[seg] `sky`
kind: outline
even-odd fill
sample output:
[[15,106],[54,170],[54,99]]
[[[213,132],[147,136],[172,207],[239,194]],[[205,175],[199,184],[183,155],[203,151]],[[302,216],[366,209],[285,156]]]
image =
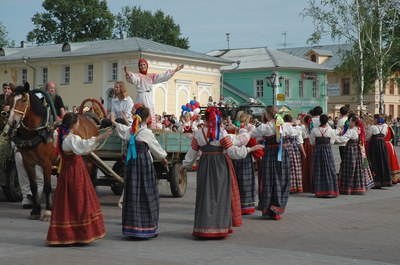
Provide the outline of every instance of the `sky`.
[[[307,40],[313,31],[314,26],[310,18],[303,19],[300,14],[307,5],[309,0],[185,0],[108,0],[108,6],[111,12],[116,15],[125,6],[139,6],[143,10],[157,11],[162,10],[164,14],[172,16],[175,23],[181,27],[181,37],[188,37],[190,50],[204,53],[214,50],[228,48],[227,33],[229,33],[229,49],[239,48],[266,47],[277,49],[285,47],[295,47],[308,46]],[[35,13],[43,13],[42,0],[0,0],[0,20],[8,32],[8,40],[14,40],[17,45],[26,38],[27,33],[34,29],[31,19]],[[331,40],[329,36],[325,36],[319,44],[327,44],[338,43]]]

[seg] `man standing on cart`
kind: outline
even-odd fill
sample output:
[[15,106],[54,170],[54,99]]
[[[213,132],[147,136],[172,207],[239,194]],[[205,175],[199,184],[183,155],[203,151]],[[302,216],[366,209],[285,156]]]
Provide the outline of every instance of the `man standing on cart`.
[[148,63],[145,59],[141,59],[138,61],[139,73],[133,73],[129,70],[127,66],[124,67],[125,75],[127,82],[134,84],[138,90],[138,94],[135,103],[141,103],[150,109],[151,118],[149,122],[149,127],[155,129],[156,124],[153,97],[153,85],[164,82],[168,80],[177,72],[184,68],[184,64],[178,64],[176,69],[167,71],[163,73],[159,74],[147,74],[148,67]]

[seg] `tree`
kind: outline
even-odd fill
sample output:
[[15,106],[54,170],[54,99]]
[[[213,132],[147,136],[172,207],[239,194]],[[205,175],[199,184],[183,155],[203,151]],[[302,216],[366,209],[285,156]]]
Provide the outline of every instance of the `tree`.
[[130,36],[139,37],[174,46],[186,49],[190,48],[188,38],[181,37],[180,26],[176,24],[171,16],[167,15],[167,16],[160,10],[156,11],[153,15],[151,11],[143,10],[139,7],[133,6],[135,7],[124,6],[122,10],[116,17],[116,32],[119,33],[126,32]]
[[9,41],[7,35],[8,37],[8,32],[2,22],[0,22],[0,47],[5,47],[9,46]]
[[[359,84],[360,112],[362,111],[364,89],[365,65],[365,53],[369,54],[368,65],[374,66],[375,77],[379,80],[380,103],[379,106],[380,113],[383,113],[383,81],[390,73],[384,69],[387,60],[394,40],[394,33],[396,29],[396,22],[398,15],[399,5],[398,0],[354,0],[350,1],[346,0],[309,0],[310,6],[304,10],[303,16],[309,16],[313,18],[315,27],[315,31],[310,38],[310,42],[318,42],[322,34],[330,31],[332,39],[336,39],[345,38],[357,48],[359,55],[353,58],[358,58],[360,60],[355,65],[360,67],[358,71],[359,75],[352,79]],[[351,61],[352,58],[347,58]]]
[[33,16],[32,21],[35,26],[34,30],[30,31],[27,36],[27,40],[38,44],[49,43],[60,43],[99,40],[111,38],[114,25],[114,15],[109,11],[106,0],[44,0],[42,6],[47,12],[41,13],[37,13]]

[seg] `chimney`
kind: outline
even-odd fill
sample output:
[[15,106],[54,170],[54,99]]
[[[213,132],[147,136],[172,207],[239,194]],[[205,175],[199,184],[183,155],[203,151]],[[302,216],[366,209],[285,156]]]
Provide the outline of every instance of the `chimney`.
[[21,48],[25,48],[26,46],[25,47],[25,42],[23,41],[21,41],[20,46]]
[[127,39],[127,32],[125,31],[121,31],[120,36],[121,39]]

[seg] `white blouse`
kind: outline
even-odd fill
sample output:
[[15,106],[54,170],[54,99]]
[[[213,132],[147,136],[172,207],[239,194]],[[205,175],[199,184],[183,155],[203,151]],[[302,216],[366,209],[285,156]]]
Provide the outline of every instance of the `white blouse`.
[[134,105],[131,97],[127,96],[127,97],[122,100],[121,100],[117,97],[113,98],[112,101],[112,108],[111,112],[115,114],[116,118],[123,118],[122,112],[123,113],[124,113],[126,117],[130,124],[133,122],[132,115],[132,109]]
[[[276,121],[273,120],[261,125],[254,129],[251,135],[252,139],[254,137],[258,140],[256,141],[262,140],[263,137],[266,137],[271,136],[276,134],[276,127],[275,122]],[[286,137],[290,136],[297,135],[297,133],[293,127],[291,123],[284,123],[280,126],[282,126],[281,137]]]
[[355,128],[348,128],[345,134],[341,136],[336,136],[336,142],[341,143],[345,143],[349,141],[350,140],[357,140],[359,137],[359,131],[357,127],[353,127]]
[[382,133],[385,137],[387,134],[388,130],[388,126],[387,124],[384,124],[380,125],[374,125],[370,126],[369,131],[368,129],[366,137],[368,142],[372,137],[374,135],[378,135],[376,134]]
[[[238,146],[239,142],[232,141],[233,145],[224,151],[229,156],[233,159],[241,159],[246,157],[250,150],[251,149],[244,146],[245,145]],[[197,157],[199,151],[193,150],[191,147],[187,153],[184,160],[182,161],[183,167],[190,167],[196,161]],[[207,127],[200,129],[194,133],[194,137],[197,141],[197,143],[200,147],[207,145],[207,141],[204,136],[207,135]],[[220,134],[219,139],[222,139],[227,136],[232,137],[232,136],[228,134],[225,130],[221,130]],[[221,146],[220,140],[214,140],[210,142],[210,145],[217,146]],[[249,134],[247,137],[250,138]],[[203,136],[203,131],[205,132]]]
[[[71,133],[67,135],[63,138],[62,145],[62,150],[68,152],[72,152],[76,154],[77,155],[85,155],[90,153],[94,150],[95,150],[98,145],[99,144],[95,142],[96,137],[92,137],[89,139],[83,139],[79,136]],[[58,146],[57,145],[58,139],[58,132],[59,131],[55,130],[53,135],[54,141],[54,147]]]
[[[148,126],[144,126],[140,128],[139,129],[135,136],[135,140],[137,141],[144,142],[148,145],[149,149],[149,152],[157,159],[161,159],[166,157],[167,155],[166,151],[162,149],[161,145],[159,143],[151,130],[146,127]],[[131,134],[131,127],[121,124],[117,123],[116,128],[116,132],[119,137],[128,141],[130,140]]]
[[324,136],[322,137],[330,138],[330,143],[333,144],[334,144],[336,139],[335,132],[329,125],[326,125],[326,127],[322,127],[314,128],[313,129],[310,134],[309,138],[310,142],[311,145],[315,145],[315,138]]

